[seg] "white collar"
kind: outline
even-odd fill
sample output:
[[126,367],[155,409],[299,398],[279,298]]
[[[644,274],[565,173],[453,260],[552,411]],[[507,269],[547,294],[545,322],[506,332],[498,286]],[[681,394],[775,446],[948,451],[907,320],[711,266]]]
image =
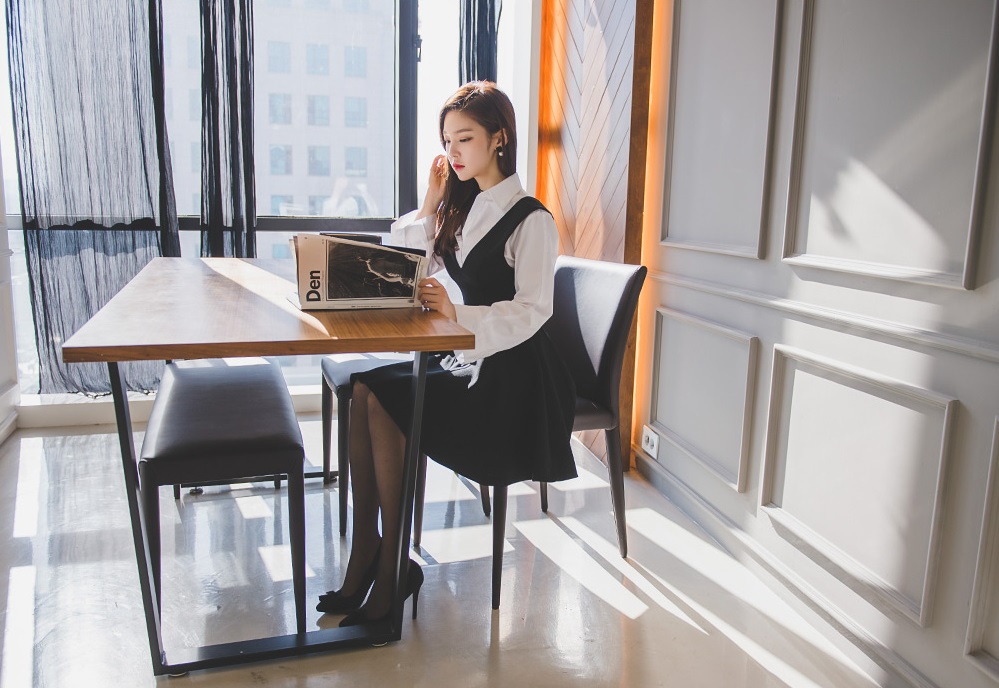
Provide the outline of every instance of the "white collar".
[[480,192],[479,197],[484,201],[491,202],[501,209],[506,207],[515,196],[523,191],[518,175],[514,173],[502,181],[485,191]]

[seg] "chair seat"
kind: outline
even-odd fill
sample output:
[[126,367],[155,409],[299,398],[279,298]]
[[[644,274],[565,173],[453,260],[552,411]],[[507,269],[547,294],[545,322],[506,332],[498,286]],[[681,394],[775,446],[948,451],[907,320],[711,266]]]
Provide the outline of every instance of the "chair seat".
[[337,355],[324,357],[321,362],[321,370],[327,385],[333,389],[335,393],[339,393],[341,387],[348,384],[352,374],[366,372],[389,364],[412,360],[412,355],[408,353],[380,353],[378,354],[353,354],[341,356]]
[[303,462],[304,445],[292,402],[283,377],[277,366],[263,365],[206,367],[184,364],[175,364],[166,367],[150,418],[140,454],[140,462],[161,464],[179,462],[187,464],[210,458],[213,464],[225,463],[231,472],[231,460],[245,461],[248,475],[259,469],[271,470],[283,455],[291,461]]
[[577,396],[575,407],[575,416],[573,426],[573,431],[592,430],[602,430],[616,426],[617,422],[613,412],[585,398]]

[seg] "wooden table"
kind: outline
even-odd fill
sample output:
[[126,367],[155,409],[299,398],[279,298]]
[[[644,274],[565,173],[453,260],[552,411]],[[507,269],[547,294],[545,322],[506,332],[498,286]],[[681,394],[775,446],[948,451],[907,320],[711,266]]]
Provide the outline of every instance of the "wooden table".
[[[408,555],[427,358],[430,351],[474,348],[474,336],[442,315],[417,308],[303,312],[288,297],[294,290],[294,262],[289,260],[156,258],[62,346],[65,362],[107,362],[110,376],[133,536],[154,673],[160,675],[322,651],[338,647],[370,644],[400,639]],[[298,634],[171,651],[171,662],[163,649],[159,610],[154,600],[146,526],[140,509],[135,450],[126,393],[118,363],[125,361],[379,352],[414,351],[413,420],[407,432],[400,546],[396,553],[396,594],[388,624],[316,630]]]

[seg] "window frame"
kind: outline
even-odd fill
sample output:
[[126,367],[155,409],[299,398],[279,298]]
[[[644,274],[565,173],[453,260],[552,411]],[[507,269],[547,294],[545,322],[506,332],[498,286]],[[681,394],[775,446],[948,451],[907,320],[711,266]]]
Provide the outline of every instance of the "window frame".
[[[396,126],[395,135],[397,159],[397,171],[395,178],[396,208],[400,216],[418,207],[417,196],[417,74],[421,41],[418,31],[418,0],[396,0]],[[373,217],[289,216],[257,215],[256,232],[352,232],[387,233],[396,217]],[[178,214],[179,231],[199,231],[201,227],[200,216]],[[18,230],[23,226],[20,212],[6,215],[8,230]]]

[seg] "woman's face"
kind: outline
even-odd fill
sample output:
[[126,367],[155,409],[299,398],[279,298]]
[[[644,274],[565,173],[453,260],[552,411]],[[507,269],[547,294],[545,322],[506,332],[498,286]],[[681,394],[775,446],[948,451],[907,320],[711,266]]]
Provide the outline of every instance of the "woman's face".
[[501,133],[490,136],[485,128],[475,120],[460,111],[451,111],[445,115],[443,130],[444,147],[449,162],[460,180],[465,181],[472,179],[492,179],[500,175],[495,148],[500,142]]

